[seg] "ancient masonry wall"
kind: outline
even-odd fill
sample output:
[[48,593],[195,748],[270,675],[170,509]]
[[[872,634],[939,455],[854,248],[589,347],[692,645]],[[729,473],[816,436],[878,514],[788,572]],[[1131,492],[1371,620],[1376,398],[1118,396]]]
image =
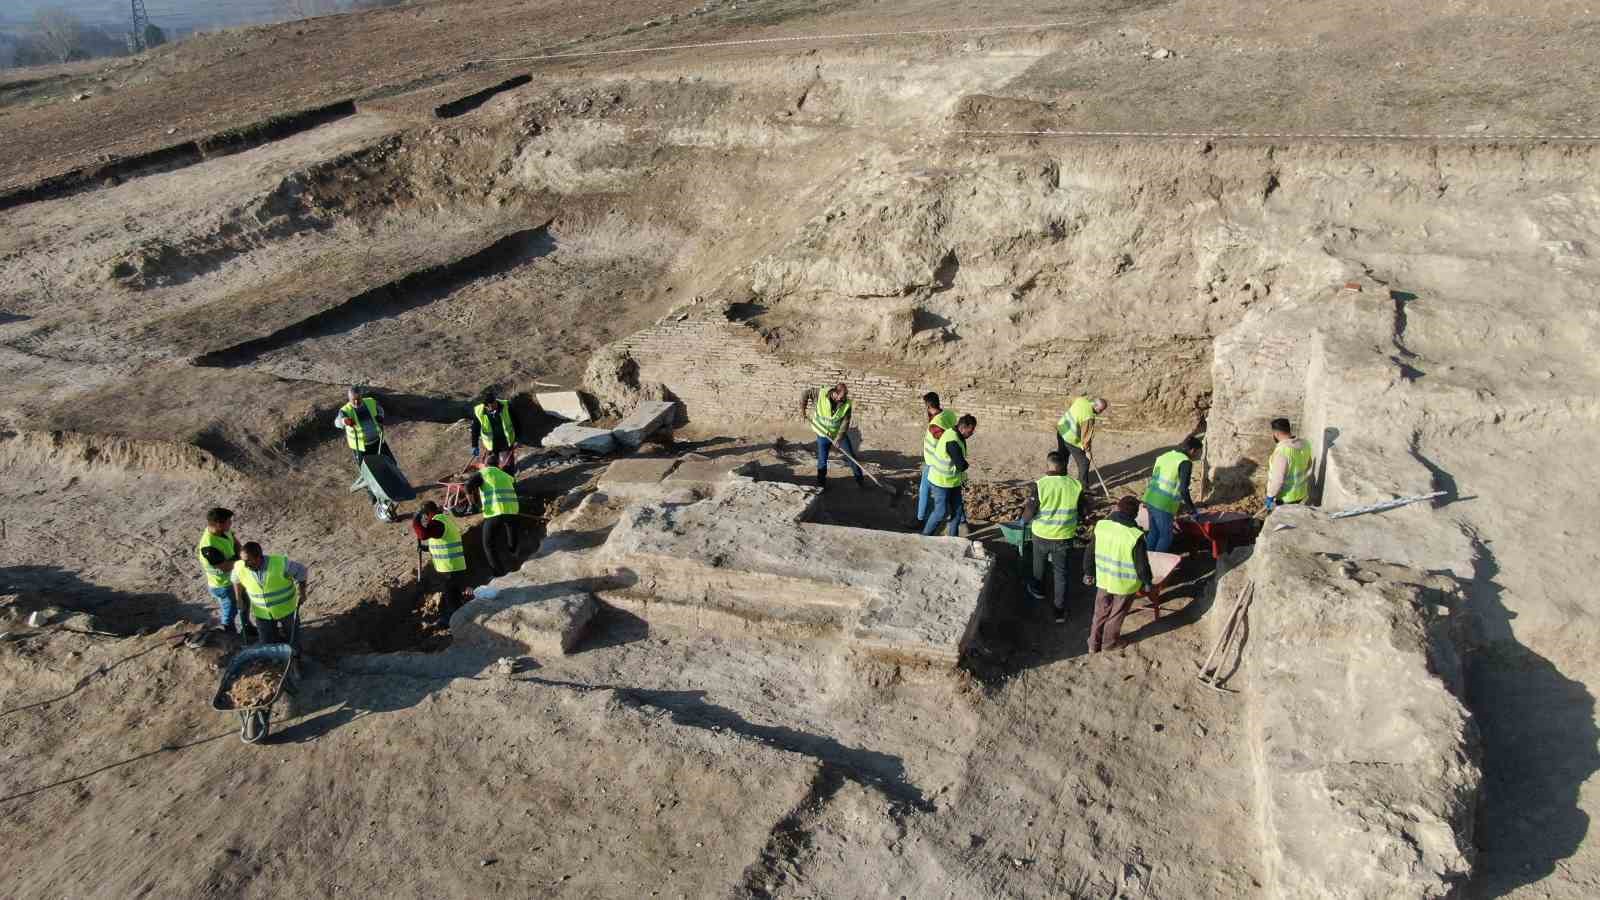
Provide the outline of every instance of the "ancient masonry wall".
[[[670,314],[660,322],[612,345],[627,351],[639,365],[641,381],[661,382],[685,404],[696,424],[733,426],[797,418],[801,393],[807,389],[846,380],[857,407],[856,420],[915,423],[921,419],[920,395],[930,390],[939,392],[946,407],[976,416],[985,427],[1012,430],[1052,428],[1077,388],[1058,379],[1020,377],[976,383],[977,379],[887,370],[881,364],[826,357],[795,358],[770,348],[756,330],[728,319],[721,308],[709,304]],[[1119,413],[1128,420],[1139,418],[1135,409]]]

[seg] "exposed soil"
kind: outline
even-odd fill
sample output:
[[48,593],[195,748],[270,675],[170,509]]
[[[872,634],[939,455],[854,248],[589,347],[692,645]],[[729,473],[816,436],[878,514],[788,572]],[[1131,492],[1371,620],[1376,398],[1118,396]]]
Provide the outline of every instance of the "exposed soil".
[[[1392,369],[1361,389],[1423,422],[1385,466],[1427,465],[1455,503],[1482,493],[1493,505],[1436,507],[1468,554],[1464,582],[1493,626],[1493,651],[1474,661],[1470,697],[1490,750],[1476,896],[1590,896],[1600,873],[1595,841],[1592,615],[1548,553],[1586,561],[1585,524],[1547,508],[1548,491],[1499,489],[1509,471],[1582,476],[1549,448],[1592,445],[1596,193],[1590,147],[1504,136],[1600,132],[1589,73],[1600,49],[1582,5],[1550,0],[1511,15],[1447,3],[1419,17],[1348,0],[1295,12],[1218,2],[987,3],[650,0],[624,4],[447,0],[200,37],[132,58],[0,77],[0,189],[32,189],[65,172],[108,172],[0,209],[0,638],[0,841],[20,864],[0,875],[5,896],[905,896],[1236,897],[1262,894],[1265,875],[1247,698],[1201,687],[1193,670],[1212,638],[1209,549],[1191,545],[1161,611],[1137,607],[1118,653],[1086,654],[1090,590],[1072,583],[1067,624],[1026,601],[1016,555],[996,538],[995,609],[962,669],[940,671],[858,657],[831,635],[777,637],[670,609],[603,609],[572,656],[453,645],[406,523],[376,522],[333,416],[349,383],[369,384],[388,412],[387,441],[425,501],[468,459],[467,409],[486,385],[512,396],[529,446],[555,423],[531,408],[532,393],[577,387],[594,352],[663,322],[710,320],[746,341],[670,338],[641,378],[671,362],[690,417],[673,450],[754,463],[762,477],[811,483],[815,442],[794,413],[792,379],[878,374],[916,388],[861,403],[862,458],[889,486],[857,488],[836,459],[817,520],[845,527],[910,530],[920,462],[917,395],[928,386],[984,407],[966,504],[974,526],[1017,519],[1055,441],[1034,408],[1089,389],[1114,399],[1089,486],[1091,523],[1217,405],[1218,366],[1256,351],[1291,357],[1326,334],[1272,332],[1217,350],[1252,322],[1355,279],[1367,289],[1327,303],[1393,302]],[[309,567],[303,691],[280,703],[267,743],[242,749],[210,703],[232,646],[192,640],[217,614],[193,553],[208,507],[235,509],[235,534]],[[1042,130],[1450,132],[1460,141],[1039,139]],[[752,38],[1017,24],[1051,27],[497,63],[488,58]],[[607,461],[537,456],[519,474],[530,554],[558,497],[593,481]],[[1265,404],[1207,437],[1212,448],[1249,444],[1288,381],[1266,365],[1223,386]],[[1214,484],[1205,509],[1259,514],[1258,471],[1245,461]],[[291,135],[262,132],[271,117],[351,100],[355,111]],[[489,581],[477,517],[465,517],[470,581]],[[1432,537],[1415,546],[1418,568],[1455,565]],[[136,172],[116,161],[193,145]]]

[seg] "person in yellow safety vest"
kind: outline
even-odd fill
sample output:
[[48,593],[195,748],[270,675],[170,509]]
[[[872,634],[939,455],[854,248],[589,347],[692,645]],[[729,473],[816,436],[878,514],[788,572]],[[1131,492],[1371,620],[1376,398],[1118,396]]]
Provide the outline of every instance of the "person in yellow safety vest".
[[863,472],[854,460],[856,447],[849,433],[853,408],[846,383],[841,382],[830,388],[817,388],[815,404],[808,419],[816,436],[817,473],[816,484],[825,490],[829,456],[832,445],[836,443],[848,455],[846,459],[858,487],[864,487]]
[[1117,502],[1116,510],[1096,524],[1083,559],[1084,583],[1096,586],[1095,608],[1088,639],[1089,653],[1119,649],[1121,626],[1137,594],[1151,587],[1153,580],[1143,531],[1136,524],[1139,502],[1131,496],[1122,496]]
[[1187,514],[1193,515],[1196,509],[1190,494],[1190,484],[1194,459],[1198,457],[1201,443],[1198,437],[1191,435],[1177,448],[1164,453],[1156,459],[1150,480],[1142,499],[1150,522],[1149,549],[1160,552],[1169,551],[1174,538],[1174,518],[1181,506]]
[[1057,451],[1047,455],[1047,473],[1037,481],[1035,496],[1028,501],[1022,517],[1030,531],[1032,560],[1031,577],[1027,584],[1028,593],[1036,601],[1044,600],[1043,583],[1047,561],[1052,569],[1052,605],[1055,622],[1061,623],[1066,621],[1068,589],[1070,582],[1070,543],[1076,537],[1079,527],[1079,505],[1083,484],[1065,473],[1065,458]]
[[284,643],[293,646],[298,654],[299,626],[299,611],[306,601],[308,572],[305,566],[282,555],[265,556],[259,543],[249,541],[243,545],[240,559],[233,567],[231,579],[237,602],[248,604],[258,632],[258,644]]
[[948,536],[957,537],[959,527],[965,520],[965,514],[962,487],[966,483],[969,464],[967,453],[967,442],[975,431],[978,422],[973,415],[963,415],[957,421],[955,428],[944,432],[937,444],[929,475],[933,504],[921,533],[928,536],[935,534],[942,523],[948,520]]
[[1265,508],[1269,511],[1282,504],[1298,504],[1306,502],[1310,495],[1313,455],[1310,445],[1304,440],[1294,436],[1288,418],[1276,418],[1269,424],[1276,443],[1270,461],[1266,489]]
[[945,432],[956,427],[957,417],[954,412],[943,410],[939,395],[933,391],[922,396],[928,421],[923,431],[922,452],[923,462],[919,487],[916,519],[919,525],[925,522],[931,500],[931,484],[928,476],[935,459],[939,440]]
[[[412,528],[418,542],[419,558],[424,549],[434,571],[444,576],[445,584],[438,613],[430,619],[433,624],[447,624],[452,614],[464,604],[467,585],[467,565],[462,533],[453,516],[442,511],[436,502],[427,500],[413,517]],[[419,559],[417,580],[421,581],[421,563]]]
[[1068,473],[1081,483],[1087,483],[1090,471],[1094,425],[1097,416],[1105,412],[1109,404],[1103,399],[1078,396],[1071,401],[1068,408],[1057,422],[1057,449],[1070,463]]
[[[492,573],[497,576],[511,572],[520,541],[520,504],[514,477],[498,467],[487,466],[470,476],[466,484],[467,489],[478,494],[483,517],[482,540],[484,551]],[[503,555],[499,548],[503,543],[507,550]]]
[[[360,385],[352,385],[347,390],[347,403],[336,412],[333,423],[335,429],[342,430],[356,465],[359,471],[363,457],[380,454],[395,462],[394,453],[385,438],[383,426],[385,415],[382,406]],[[375,504],[381,501],[369,488],[369,497]]]
[[[230,637],[237,636],[241,630],[247,639],[254,639],[256,630],[250,621],[247,609],[243,604],[236,604],[231,579],[231,572],[240,557],[240,544],[231,529],[234,513],[227,508],[215,507],[206,512],[206,525],[197,541],[196,551],[209,594],[218,603],[220,627]],[[239,628],[234,626],[237,617]]]
[[483,391],[481,402],[473,407],[469,430],[472,457],[477,460],[481,453],[486,455],[485,461],[513,474],[516,466],[515,453],[518,443],[514,417],[509,403],[499,398],[494,388],[488,388]]

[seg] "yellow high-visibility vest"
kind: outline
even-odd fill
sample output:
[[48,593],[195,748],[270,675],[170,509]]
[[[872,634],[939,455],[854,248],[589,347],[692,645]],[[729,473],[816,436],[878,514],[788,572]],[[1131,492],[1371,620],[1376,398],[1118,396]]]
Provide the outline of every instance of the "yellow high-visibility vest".
[[836,440],[839,436],[843,426],[851,411],[853,402],[848,398],[835,407],[826,388],[819,388],[816,405],[811,420],[811,424],[815,433],[819,436],[831,440]]
[[234,571],[238,574],[239,584],[244,588],[250,602],[251,614],[256,619],[279,620],[288,618],[294,614],[298,607],[299,596],[298,585],[285,574],[286,557],[282,555],[267,556],[264,579],[259,579],[241,558],[235,565]]
[[480,433],[480,442],[486,452],[498,452],[509,449],[510,444],[516,444],[516,437],[508,401],[501,400],[498,418],[507,444],[506,448],[494,446],[493,425],[483,403],[477,404],[472,411],[479,425]]
[[1170,450],[1158,457],[1154,465],[1150,482],[1143,497],[1143,502],[1152,508],[1171,514],[1176,513],[1179,508],[1181,500],[1181,491],[1179,471],[1182,465],[1189,461],[1189,456],[1178,450]]
[[1079,396],[1072,401],[1068,409],[1058,421],[1058,434],[1067,445],[1082,449],[1088,426],[1096,417],[1093,407],[1093,402],[1086,396]]
[[1078,507],[1083,485],[1067,474],[1041,477],[1037,483],[1039,509],[1029,528],[1035,538],[1060,541],[1071,539],[1078,530]]
[[348,445],[352,449],[363,453],[375,450],[381,441],[382,429],[378,421],[378,407],[376,402],[371,396],[361,398],[364,415],[359,415],[356,406],[347,402],[340,411],[342,415],[352,420],[356,424],[344,426]]
[[924,431],[923,446],[923,464],[932,467],[936,455],[939,438],[934,436],[932,430],[935,426],[947,432],[954,429],[958,420],[955,412],[944,410],[930,419]]
[[1285,503],[1297,503],[1305,501],[1309,495],[1313,455],[1309,446],[1293,447],[1281,442],[1274,448],[1274,455],[1284,456],[1286,463],[1283,483],[1280,490],[1279,501]]
[[967,479],[967,472],[963,470],[958,471],[955,467],[949,448],[952,443],[957,444],[961,447],[964,457],[966,452],[966,443],[954,427],[944,432],[937,446],[934,458],[929,470],[929,483],[944,488],[953,488],[963,486]]
[[479,492],[482,511],[485,518],[515,514],[521,511],[514,478],[499,467],[489,466],[480,470],[483,482]]
[[208,588],[225,588],[230,586],[230,578],[228,572],[207,562],[200,551],[208,547],[215,548],[226,558],[237,557],[237,544],[231,533],[220,535],[213,534],[208,528],[201,533],[196,549],[196,553],[207,581]]
[[1096,570],[1095,581],[1097,588],[1116,595],[1132,595],[1138,593],[1143,587],[1134,559],[1134,548],[1144,533],[1140,528],[1127,526],[1104,518],[1096,524],[1093,535]]
[[429,553],[435,571],[445,573],[466,571],[466,563],[462,535],[452,516],[447,513],[442,513],[434,517],[434,521],[442,524],[444,533],[442,538],[428,538]]

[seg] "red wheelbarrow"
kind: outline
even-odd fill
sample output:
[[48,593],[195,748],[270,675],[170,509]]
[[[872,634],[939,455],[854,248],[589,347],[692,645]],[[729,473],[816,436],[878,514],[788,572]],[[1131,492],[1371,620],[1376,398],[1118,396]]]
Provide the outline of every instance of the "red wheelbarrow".
[[1176,520],[1176,531],[1181,536],[1209,543],[1213,559],[1219,559],[1231,548],[1248,542],[1252,539],[1255,521],[1251,516],[1241,512],[1231,511],[1227,512],[1202,512],[1190,517],[1181,517]]

